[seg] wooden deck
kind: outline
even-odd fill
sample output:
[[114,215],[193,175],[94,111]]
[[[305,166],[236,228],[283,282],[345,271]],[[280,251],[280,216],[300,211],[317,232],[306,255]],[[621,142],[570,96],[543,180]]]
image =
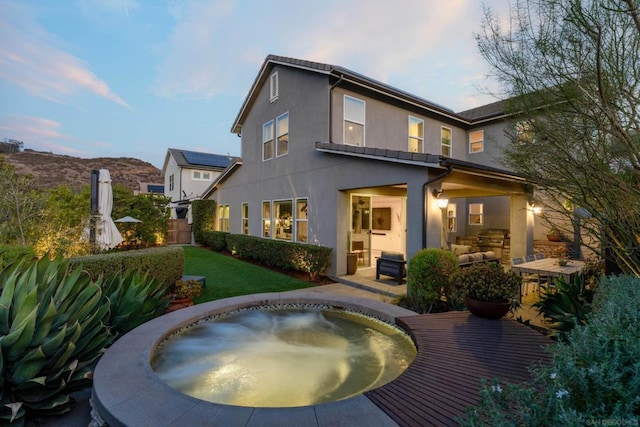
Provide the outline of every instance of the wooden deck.
[[549,361],[548,355],[543,349],[553,341],[528,327],[511,320],[487,320],[476,317],[466,312],[449,312],[400,318],[400,322],[413,334],[418,350],[416,358],[409,368],[396,380],[378,389],[366,393],[367,397],[371,400],[401,426],[443,426],[458,425],[456,417],[465,413],[465,408],[478,403],[482,379],[500,378],[500,382],[522,382],[529,379],[529,367],[532,363]]

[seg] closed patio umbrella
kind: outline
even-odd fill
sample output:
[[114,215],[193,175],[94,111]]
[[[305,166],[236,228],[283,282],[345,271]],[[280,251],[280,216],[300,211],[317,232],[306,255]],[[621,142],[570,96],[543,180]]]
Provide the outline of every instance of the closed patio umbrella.
[[123,239],[114,222],[111,216],[113,205],[113,198],[110,174],[107,169],[100,169],[99,173],[98,196],[98,209],[99,215],[97,229],[96,244],[102,249],[110,249],[115,247],[123,241]]

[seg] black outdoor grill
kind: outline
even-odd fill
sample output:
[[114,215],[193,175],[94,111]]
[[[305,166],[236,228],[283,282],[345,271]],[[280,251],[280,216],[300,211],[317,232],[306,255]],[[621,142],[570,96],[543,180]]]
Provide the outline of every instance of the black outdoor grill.
[[484,229],[479,232],[477,236],[478,238],[478,247],[480,251],[493,251],[498,258],[502,258],[505,240],[509,234],[509,230],[499,229]]

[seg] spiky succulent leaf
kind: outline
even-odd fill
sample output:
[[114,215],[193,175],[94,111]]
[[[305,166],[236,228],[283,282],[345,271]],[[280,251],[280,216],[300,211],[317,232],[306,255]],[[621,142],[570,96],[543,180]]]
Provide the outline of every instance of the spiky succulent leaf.
[[19,425],[30,417],[62,413],[69,410],[72,400],[69,396],[70,391],[87,386],[95,361],[102,353],[103,348],[110,344],[111,338],[105,323],[109,314],[108,300],[102,297],[99,284],[94,283],[80,270],[69,270],[69,263],[61,258],[52,259],[44,256],[42,259],[14,263],[0,270],[2,293],[0,297],[0,326],[5,328],[0,339],[0,360],[2,392],[0,396],[0,420],[5,421],[15,416],[14,424]]
[[0,283],[3,283],[2,287],[2,291],[0,295],[0,334],[5,335],[9,332],[10,326],[9,320],[15,288],[15,283],[19,273],[16,266],[10,266],[9,269],[4,269],[0,275]]
[[17,362],[11,364],[10,368],[13,373],[10,381],[14,384],[20,384],[29,381],[35,377],[46,364],[46,357],[40,346],[24,354]]
[[46,300],[43,300],[38,313],[38,322],[32,338],[31,346],[35,346],[43,342],[51,330],[52,325],[57,313],[55,305],[51,299],[47,305]]

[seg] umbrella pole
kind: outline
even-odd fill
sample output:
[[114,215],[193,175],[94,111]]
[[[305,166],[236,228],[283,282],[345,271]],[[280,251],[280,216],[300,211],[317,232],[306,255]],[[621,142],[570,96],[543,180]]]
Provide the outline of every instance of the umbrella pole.
[[89,233],[89,241],[93,246],[96,242],[96,231],[97,225],[96,216],[99,214],[98,209],[98,200],[99,196],[98,194],[99,170],[91,170],[91,183],[90,208],[91,212],[90,216]]

